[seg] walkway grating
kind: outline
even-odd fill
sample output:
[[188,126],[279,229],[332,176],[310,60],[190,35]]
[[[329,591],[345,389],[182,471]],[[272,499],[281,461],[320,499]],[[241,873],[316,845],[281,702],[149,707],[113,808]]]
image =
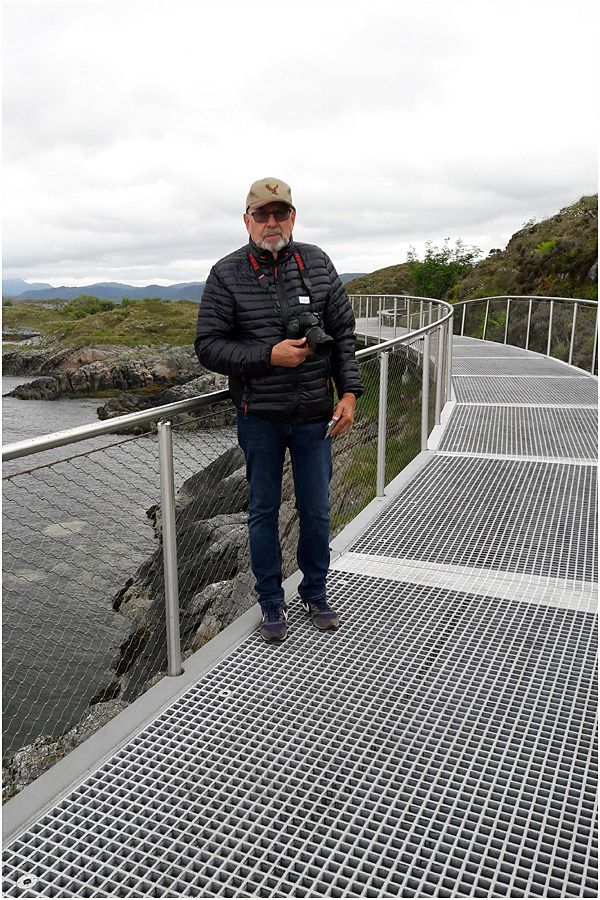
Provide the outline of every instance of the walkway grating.
[[[479,404],[456,405],[443,443],[453,455],[435,454],[335,563],[329,577],[330,599],[340,612],[344,628],[332,635],[315,632],[295,602],[290,609],[291,638],[274,648],[250,634],[137,735],[9,844],[5,852],[3,897],[597,897],[596,616],[595,467],[561,458],[537,461],[501,457],[543,449],[546,455],[590,453],[590,411],[562,408],[551,386],[570,385],[578,397],[587,396],[595,378],[535,378],[539,408],[528,407],[532,378],[457,377],[454,385],[469,382],[484,395]],[[510,382],[514,409],[491,406],[502,383]],[[463,456],[465,445],[489,456]]]
[[472,375],[477,376],[491,376],[495,375],[514,376],[532,376],[573,377],[573,370],[559,362],[546,359],[540,359],[535,357],[522,359],[518,357],[504,358],[499,359],[491,357],[481,358],[464,358],[458,357],[453,360],[453,375],[458,376]]
[[440,450],[467,453],[487,453],[493,455],[505,455],[565,458],[580,458],[592,461],[597,457],[598,417],[596,409],[489,406],[462,405],[457,408],[440,444]]
[[501,376],[492,377],[476,376],[458,376],[452,378],[458,402],[473,403],[491,402],[499,404],[526,403],[533,405],[545,404],[562,405],[585,405],[596,404],[598,400],[597,380],[584,376],[563,377]]
[[440,456],[434,458],[351,548],[355,552],[377,554],[397,558],[430,560],[440,563],[576,579],[596,580],[596,468],[589,466],[572,466],[552,463]]
[[5,897],[23,896],[12,879],[28,870],[36,873],[36,892],[44,896],[299,896],[488,896],[561,896],[594,888],[584,874],[593,819],[595,784],[587,762],[593,734],[594,617],[580,613],[512,602],[500,604],[481,597],[361,576],[351,579],[336,573],[332,578],[332,597],[344,615],[345,631],[323,636],[296,622],[289,645],[273,650],[253,636],[10,848],[5,861]]

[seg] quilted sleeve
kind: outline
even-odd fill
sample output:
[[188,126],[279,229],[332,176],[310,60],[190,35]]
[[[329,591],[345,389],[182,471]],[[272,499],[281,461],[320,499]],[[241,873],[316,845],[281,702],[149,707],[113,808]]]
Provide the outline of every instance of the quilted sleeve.
[[267,374],[270,369],[270,357],[271,347],[260,344],[243,343],[235,339],[235,298],[221,281],[213,268],[208,277],[200,303],[196,331],[195,350],[200,363],[207,369],[223,374],[242,378]]

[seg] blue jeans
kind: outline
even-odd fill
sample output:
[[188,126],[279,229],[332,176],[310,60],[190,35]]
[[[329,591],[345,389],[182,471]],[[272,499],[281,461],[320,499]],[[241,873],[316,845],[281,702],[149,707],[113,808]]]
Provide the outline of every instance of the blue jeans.
[[286,448],[290,451],[299,521],[298,565],[304,576],[298,588],[301,599],[312,600],[326,596],[326,578],[330,560],[329,543],[330,510],[329,487],[332,471],[332,440],[323,438],[327,422],[294,425],[270,421],[237,411],[238,441],[244,453],[249,490],[249,539],[252,570],[256,580],[255,587],[260,603],[282,603],[284,599],[281,568],[281,550],[279,538],[279,515],[283,467]]

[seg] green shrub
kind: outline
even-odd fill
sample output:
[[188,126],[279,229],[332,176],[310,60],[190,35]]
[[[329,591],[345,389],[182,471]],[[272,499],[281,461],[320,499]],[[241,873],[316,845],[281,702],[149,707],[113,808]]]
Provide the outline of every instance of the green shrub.
[[430,242],[426,243],[425,259],[419,260],[414,249],[410,249],[407,256],[416,295],[440,299],[448,295],[452,289],[474,266],[481,253],[479,248],[465,246],[461,240],[457,240],[454,247],[450,247],[450,238],[445,238],[442,247],[437,247]]
[[79,319],[101,312],[112,310],[116,307],[112,301],[106,300],[102,300],[92,295],[81,294],[65,305],[63,312],[70,318]]

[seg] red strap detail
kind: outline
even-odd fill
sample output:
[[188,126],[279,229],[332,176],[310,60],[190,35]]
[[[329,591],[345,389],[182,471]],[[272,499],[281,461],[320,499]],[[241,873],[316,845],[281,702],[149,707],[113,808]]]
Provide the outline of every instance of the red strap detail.
[[255,272],[259,270],[259,266],[255,258],[252,253],[249,253],[249,258],[252,266]]
[[304,269],[304,265],[301,257],[299,253],[295,251],[294,256],[297,262],[299,268],[302,272]]

